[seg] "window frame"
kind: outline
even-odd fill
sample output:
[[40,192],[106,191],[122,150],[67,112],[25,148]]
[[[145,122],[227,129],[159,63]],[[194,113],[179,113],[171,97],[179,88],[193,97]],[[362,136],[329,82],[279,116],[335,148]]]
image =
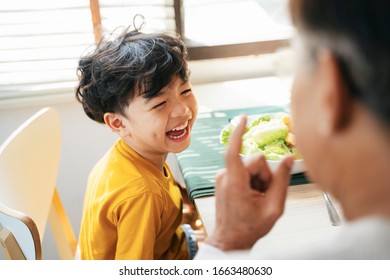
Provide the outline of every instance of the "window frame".
[[[178,33],[183,39],[187,46],[190,60],[195,60],[212,59],[256,55],[275,53],[280,48],[288,47],[290,44],[290,38],[282,39],[274,39],[250,42],[231,44],[227,44],[207,46],[195,46],[185,37],[185,29],[183,7],[183,0],[174,0],[174,9],[176,33]],[[99,42],[102,35],[99,0],[90,0],[90,7],[92,16],[95,38],[95,43]]]
[[174,0],[175,21],[176,25],[176,31],[184,40],[187,46],[190,60],[214,59],[219,58],[237,57],[241,56],[256,55],[275,53],[278,49],[290,46],[290,38],[282,39],[275,39],[258,41],[241,43],[206,46],[195,46],[186,38],[183,11],[183,0]]

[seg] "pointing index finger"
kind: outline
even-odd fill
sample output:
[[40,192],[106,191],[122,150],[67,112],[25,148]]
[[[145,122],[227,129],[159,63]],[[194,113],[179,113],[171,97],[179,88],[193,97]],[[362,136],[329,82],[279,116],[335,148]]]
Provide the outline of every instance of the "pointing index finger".
[[238,162],[239,161],[242,165],[241,159],[239,155],[241,151],[242,143],[242,137],[245,132],[247,120],[247,118],[244,114],[240,119],[239,123],[236,128],[235,128],[231,134],[228,142],[228,146],[225,154],[226,168],[229,169],[235,168],[235,167]]

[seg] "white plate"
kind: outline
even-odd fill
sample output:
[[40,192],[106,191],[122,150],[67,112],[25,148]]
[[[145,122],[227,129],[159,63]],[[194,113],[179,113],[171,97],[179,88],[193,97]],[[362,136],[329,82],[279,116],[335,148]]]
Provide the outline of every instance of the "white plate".
[[[304,164],[304,160],[302,159],[297,159],[295,160],[291,170],[291,174],[295,174],[305,172],[306,170]],[[271,171],[275,172],[281,161],[282,160],[267,160],[267,162],[271,170]],[[231,123],[235,126],[237,126],[241,117],[242,116],[235,116],[235,117],[231,119]],[[257,115],[250,115],[246,117],[248,118],[247,123],[249,124],[256,118],[264,114],[261,114]],[[250,157],[250,156],[240,154],[244,158]],[[274,113],[266,113],[263,115],[271,115]],[[226,125],[221,131],[221,132],[228,126]],[[220,132],[220,139],[222,134]],[[279,114],[281,113],[277,113],[275,114]]]
[[[304,161],[303,159],[297,159],[295,160],[290,173],[293,174],[295,174],[305,172]],[[267,160],[267,162],[270,168],[273,172],[276,171],[277,168],[281,161],[277,160]]]

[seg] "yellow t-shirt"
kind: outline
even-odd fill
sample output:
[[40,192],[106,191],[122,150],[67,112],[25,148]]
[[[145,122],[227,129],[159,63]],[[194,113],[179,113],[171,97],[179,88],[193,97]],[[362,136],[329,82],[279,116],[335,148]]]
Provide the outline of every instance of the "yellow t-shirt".
[[180,226],[182,218],[182,202],[179,188],[174,179],[168,166],[164,163],[164,172],[132,150],[121,138],[96,165],[91,171],[85,196],[83,214],[79,240],[81,259],[188,259],[188,254],[185,235]]

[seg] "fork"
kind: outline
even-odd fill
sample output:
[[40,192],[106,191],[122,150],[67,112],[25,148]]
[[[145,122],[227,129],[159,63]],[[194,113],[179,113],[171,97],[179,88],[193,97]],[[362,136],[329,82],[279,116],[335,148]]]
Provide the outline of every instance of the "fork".
[[341,224],[341,220],[327,192],[323,192],[323,194],[325,202],[329,216],[331,223],[334,226],[338,226]]

